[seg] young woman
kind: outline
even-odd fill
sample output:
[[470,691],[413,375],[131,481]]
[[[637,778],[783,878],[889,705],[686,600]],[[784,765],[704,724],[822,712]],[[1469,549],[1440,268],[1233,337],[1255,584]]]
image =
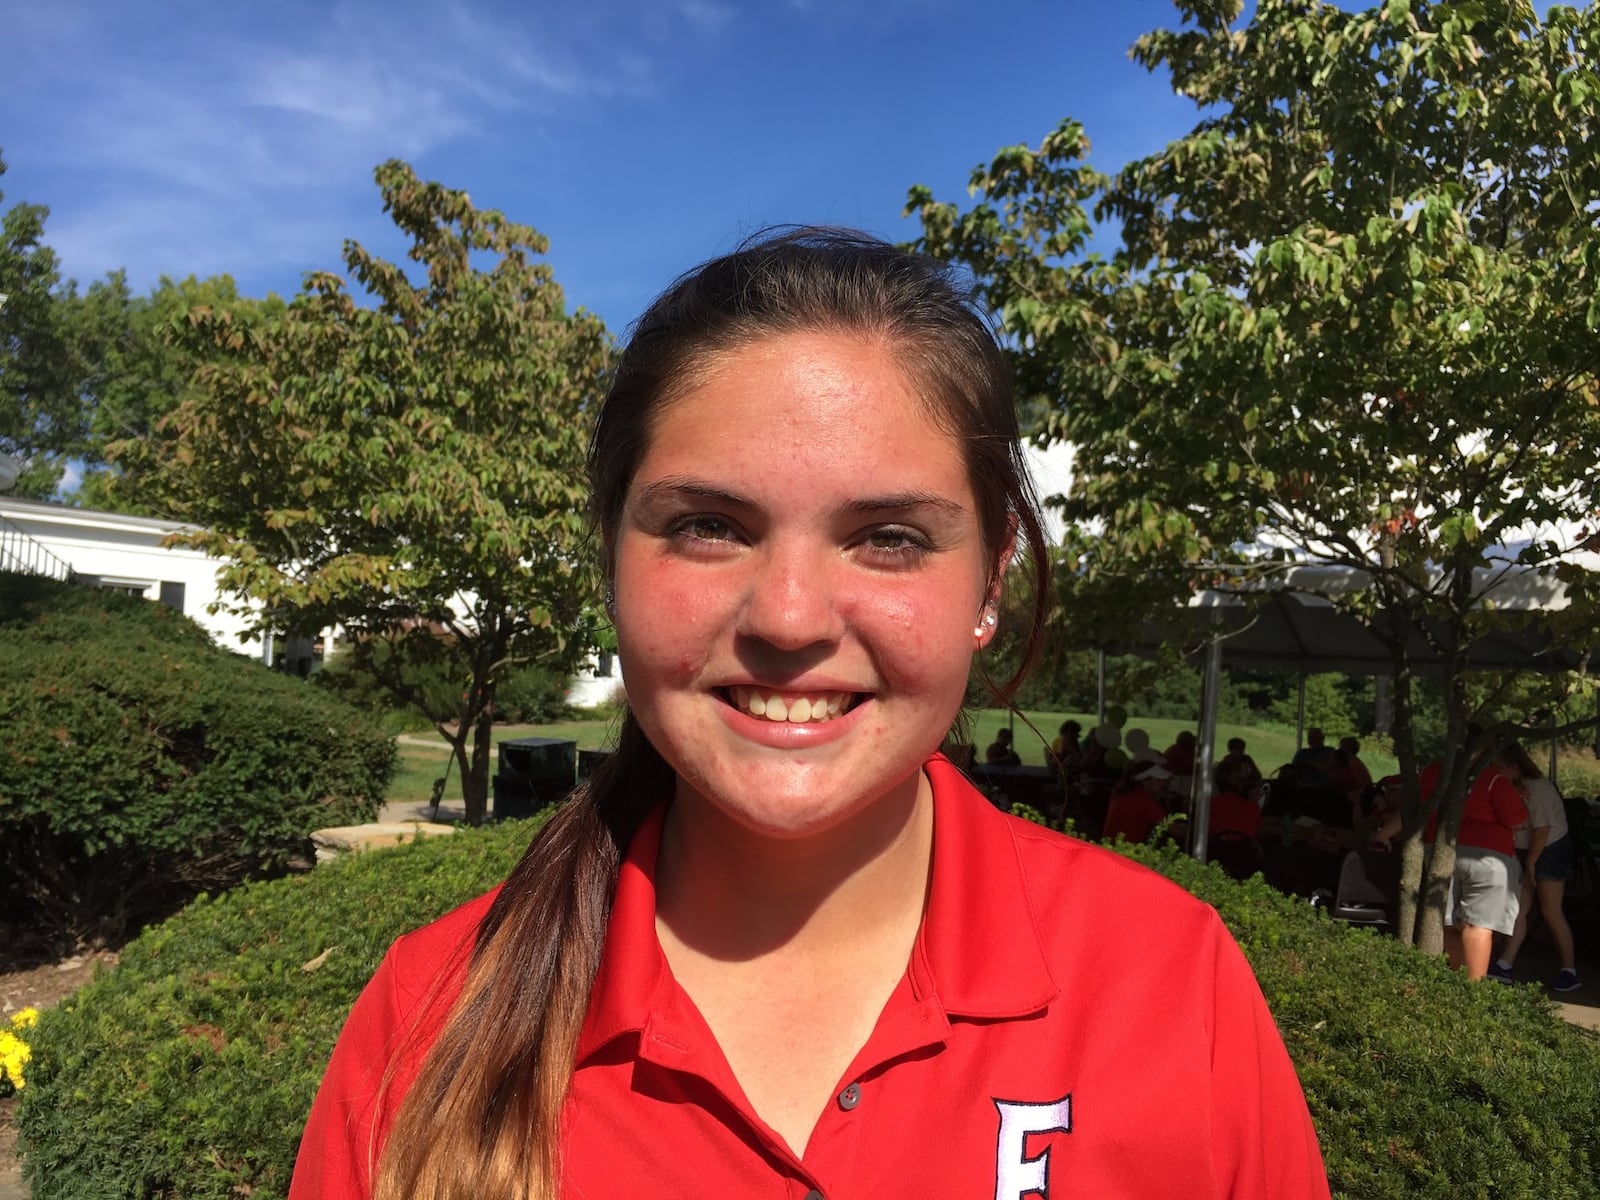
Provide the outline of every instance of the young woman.
[[1560,961],[1559,971],[1550,986],[1554,992],[1570,992],[1582,987],[1577,973],[1573,935],[1563,911],[1564,892],[1574,859],[1563,798],[1554,781],[1544,776],[1522,745],[1513,741],[1505,751],[1529,812],[1529,820],[1516,830],[1517,855],[1523,867],[1516,924],[1499,957],[1488,969],[1488,974],[1504,982],[1515,982],[1514,964],[1527,935],[1536,903],[1546,922]]
[[1211,909],[1126,859],[1000,815],[936,750],[960,710],[973,658],[995,635],[1000,579],[1020,546],[1040,576],[1044,544],[1018,447],[1006,365],[990,333],[939,266],[854,235],[805,230],[759,240],[684,277],[639,320],[596,425],[589,467],[630,711],[606,770],[555,814],[503,888],[397,943],[351,1013],[312,1111],[291,1191],[294,1200],[448,1198],[994,1196],[1326,1197],[1312,1126],[1292,1068],[1246,963]]

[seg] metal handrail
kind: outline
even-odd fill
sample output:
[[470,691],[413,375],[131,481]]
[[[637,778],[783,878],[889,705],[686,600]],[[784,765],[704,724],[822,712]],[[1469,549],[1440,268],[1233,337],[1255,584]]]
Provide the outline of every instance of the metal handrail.
[[74,571],[70,565],[52,553],[24,530],[4,517],[0,517],[0,570],[40,575],[68,582],[74,578]]

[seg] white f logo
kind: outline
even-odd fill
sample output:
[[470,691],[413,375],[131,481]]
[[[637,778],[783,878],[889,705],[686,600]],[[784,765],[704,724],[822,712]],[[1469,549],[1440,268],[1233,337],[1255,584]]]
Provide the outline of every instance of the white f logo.
[[1000,1118],[998,1141],[995,1200],[1026,1200],[1031,1196],[1044,1200],[1050,1200],[1049,1179],[1050,1147],[1044,1147],[1034,1159],[1025,1156],[1025,1142],[1029,1134],[1071,1131],[1071,1094],[1057,1101],[1041,1103],[1012,1102],[994,1099]]

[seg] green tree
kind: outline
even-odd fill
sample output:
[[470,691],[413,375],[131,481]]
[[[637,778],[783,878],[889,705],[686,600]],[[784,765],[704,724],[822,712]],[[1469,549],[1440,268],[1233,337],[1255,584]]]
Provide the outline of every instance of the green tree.
[[242,297],[230,275],[174,280],[164,275],[147,296],[132,297],[120,272],[89,288],[70,313],[72,335],[89,367],[85,472],[72,501],[120,512],[159,516],[170,516],[173,504],[165,492],[169,479],[164,464],[170,459],[174,437],[165,420],[195,388],[194,377],[200,366],[227,352],[216,345],[197,346],[186,334],[191,310],[228,311],[236,328],[251,329],[285,313],[286,303],[274,293],[261,300]]
[[[73,283],[61,281],[57,256],[43,241],[47,207],[18,202],[0,216],[0,453],[20,458],[25,466],[15,485],[16,494],[38,497],[51,495],[63,471],[65,456],[81,451],[86,430],[85,409],[82,400],[82,361],[72,335],[66,311],[77,301]],[[0,158],[0,177],[7,166]]]
[[372,657],[398,663],[424,655],[446,656],[456,666],[460,689],[442,703],[415,696],[455,749],[470,822],[486,816],[494,690],[508,667],[529,661],[566,672],[590,644],[598,553],[588,540],[583,469],[589,409],[608,366],[608,338],[598,318],[569,311],[543,255],[546,239],[496,212],[476,209],[465,193],[418,179],[408,165],[393,160],[375,170],[385,209],[408,239],[418,278],[349,241],[343,250],[345,268],[371,299],[360,304],[335,273],[314,273],[281,316],[241,321],[228,310],[189,309],[187,348],[205,362],[163,426],[171,451],[161,488],[176,514],[200,528],[182,539],[225,560],[220,580],[263,625],[301,634],[339,623],[359,640],[388,639],[404,652]]
[[[1164,67],[1202,114],[1191,133],[1107,179],[1088,166],[1082,127],[1067,121],[1039,144],[1006,149],[971,179],[978,201],[963,211],[914,188],[907,207],[921,215],[926,248],[970,264],[1013,341],[1023,393],[1049,402],[1048,434],[1076,442],[1078,470],[1067,514],[1080,528],[1061,578],[1086,613],[1108,593],[1125,615],[1225,580],[1279,587],[1289,559],[1366,571],[1371,587],[1330,597],[1387,640],[1394,661],[1396,750],[1407,779],[1418,772],[1409,719],[1410,637],[1422,637],[1442,662],[1447,727],[1438,852],[1425,882],[1418,829],[1426,814],[1411,795],[1401,897],[1403,932],[1437,949],[1460,809],[1469,778],[1504,727],[1469,738],[1472,721],[1497,715],[1500,697],[1465,682],[1472,648],[1517,619],[1493,607],[1491,589],[1506,570],[1545,570],[1565,584],[1568,607],[1544,620],[1559,643],[1588,647],[1600,628],[1600,586],[1570,555],[1594,525],[1600,434],[1600,227],[1597,223],[1600,7],[1553,8],[1542,21],[1523,0],[1393,0],[1359,13],[1308,0],[1262,0],[1244,25],[1237,0],[1175,0],[1184,27],[1145,35],[1131,53],[1146,68]],[[1084,254],[1095,218],[1121,233],[1108,256]]]

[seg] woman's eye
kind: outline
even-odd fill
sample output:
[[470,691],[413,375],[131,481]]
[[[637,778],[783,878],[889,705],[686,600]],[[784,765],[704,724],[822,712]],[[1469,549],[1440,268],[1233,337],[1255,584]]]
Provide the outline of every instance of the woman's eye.
[[863,545],[874,557],[884,561],[901,562],[915,559],[931,549],[927,539],[913,530],[902,527],[885,527],[870,532],[863,540]]
[[696,542],[714,542],[728,540],[733,537],[733,529],[729,522],[717,517],[697,515],[681,519],[673,524],[669,532],[673,536]]

